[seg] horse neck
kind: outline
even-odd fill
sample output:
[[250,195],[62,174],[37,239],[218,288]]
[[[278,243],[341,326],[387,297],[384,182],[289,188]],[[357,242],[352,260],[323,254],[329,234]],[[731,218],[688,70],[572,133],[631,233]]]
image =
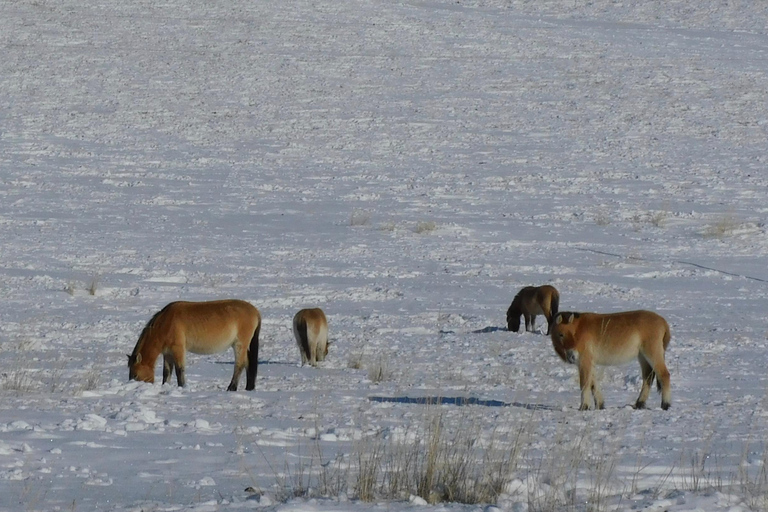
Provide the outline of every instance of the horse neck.
[[141,355],[141,361],[140,365],[146,365],[154,368],[157,359],[162,352],[155,346],[156,344],[150,342],[146,339],[139,340],[139,346],[136,351]]

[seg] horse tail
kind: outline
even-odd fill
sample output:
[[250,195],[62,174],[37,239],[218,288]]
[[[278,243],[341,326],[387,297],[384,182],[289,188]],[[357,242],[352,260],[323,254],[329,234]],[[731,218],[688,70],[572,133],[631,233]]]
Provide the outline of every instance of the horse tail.
[[[664,351],[666,351],[670,343],[671,339],[671,334],[668,322],[664,321],[665,329],[662,340],[663,346]],[[661,392],[662,390],[662,384],[660,380],[656,376],[656,382],[658,391]],[[656,375],[654,371],[654,376]]]
[[253,390],[255,387],[255,383],[257,375],[258,365],[259,341],[259,336],[261,325],[260,318],[258,324],[255,329],[249,346],[248,355],[248,364],[246,372],[246,390]]
[[522,313],[517,302],[517,296],[509,307],[506,314],[507,323],[507,327],[509,331],[518,332],[520,325],[520,316]]
[[310,361],[311,354],[310,349],[308,335],[308,327],[306,318],[302,317],[298,319],[296,326],[296,331],[298,335],[300,344],[301,351],[305,354],[307,361]]
[[559,292],[556,291],[553,295],[552,303],[551,307],[552,313],[552,318],[553,318],[558,314],[559,310]]
[[550,324],[554,319],[559,311],[559,293],[555,290],[552,294],[550,306]]

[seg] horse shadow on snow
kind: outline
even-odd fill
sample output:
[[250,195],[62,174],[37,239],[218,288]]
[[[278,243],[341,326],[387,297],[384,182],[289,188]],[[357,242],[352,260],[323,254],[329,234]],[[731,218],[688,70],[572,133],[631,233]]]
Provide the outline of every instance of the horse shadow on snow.
[[379,403],[393,403],[404,404],[427,405],[447,405],[464,406],[475,405],[487,407],[516,407],[531,410],[558,410],[554,407],[549,405],[519,402],[507,402],[496,400],[488,400],[475,397],[437,397],[433,396],[419,397],[400,396],[396,397],[374,396],[368,396],[369,401]]

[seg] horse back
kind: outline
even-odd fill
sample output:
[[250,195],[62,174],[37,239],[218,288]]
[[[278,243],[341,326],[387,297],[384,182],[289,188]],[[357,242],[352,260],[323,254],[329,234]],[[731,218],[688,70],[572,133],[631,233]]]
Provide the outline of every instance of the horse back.
[[261,319],[258,309],[246,301],[231,299],[226,300],[199,302],[177,302],[170,305],[166,314],[165,322],[169,331],[174,334],[173,338],[179,339],[183,338],[187,350],[196,353],[207,354],[221,352],[238,341],[246,345],[250,342],[254,332],[260,325]]
[[327,319],[321,308],[313,308],[311,309],[302,309],[294,316],[294,328],[298,328],[306,332],[306,336],[310,342],[317,342],[327,338],[328,327],[327,323]]
[[636,357],[640,353],[646,353],[655,352],[660,348],[665,351],[670,339],[669,327],[665,319],[656,313],[645,310],[637,310],[610,314],[583,313],[578,320],[577,335],[582,344],[589,344],[598,364],[620,364]]
[[543,311],[541,312],[550,319],[554,317],[558,313],[559,307],[559,293],[557,289],[550,285],[543,285],[538,288],[536,294],[537,300]]

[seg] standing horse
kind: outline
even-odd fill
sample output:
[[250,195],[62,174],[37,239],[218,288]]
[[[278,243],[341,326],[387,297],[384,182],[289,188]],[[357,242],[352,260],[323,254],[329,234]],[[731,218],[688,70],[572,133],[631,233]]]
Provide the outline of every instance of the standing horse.
[[235,355],[234,375],[228,387],[228,391],[236,391],[241,373],[246,368],[247,381],[246,390],[254,390],[258,363],[259,335],[261,324],[261,317],[257,308],[245,301],[232,299],[206,302],[171,302],[154,315],[145,326],[135,346],[132,354],[128,356],[129,379],[154,383],[154,366],[159,355],[163,354],[163,385],[170,379],[171,372],[175,370],[178,386],[185,386],[185,356],[187,351],[199,354],[215,354],[232,347]]
[[328,340],[328,328],[326,316],[320,308],[303,309],[296,313],[293,320],[293,330],[296,341],[300,351],[302,362],[302,366],[308,362],[315,367],[318,361],[323,361],[328,353],[328,348],[330,344]]
[[654,378],[662,397],[661,408],[667,410],[671,404],[670,375],[665,363],[665,352],[669,345],[671,337],[668,323],[662,316],[650,311],[641,310],[608,314],[562,312],[557,315],[551,328],[551,339],[556,353],[566,362],[579,365],[581,396],[580,410],[589,410],[593,399],[597,408],[604,409],[604,401],[593,375],[593,365],[617,365],[626,363],[636,358],[640,364],[643,382],[640,394],[634,407],[644,409]]
[[544,285],[539,287],[528,286],[521,289],[514,298],[510,306],[507,311],[507,323],[509,331],[518,332],[520,328],[520,315],[524,316],[525,322],[525,330],[532,332],[534,331],[536,315],[543,314],[547,320],[548,324],[548,335],[552,320],[558,311],[559,305],[559,293],[557,289],[549,285]]

